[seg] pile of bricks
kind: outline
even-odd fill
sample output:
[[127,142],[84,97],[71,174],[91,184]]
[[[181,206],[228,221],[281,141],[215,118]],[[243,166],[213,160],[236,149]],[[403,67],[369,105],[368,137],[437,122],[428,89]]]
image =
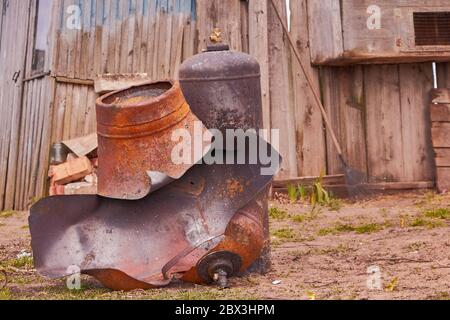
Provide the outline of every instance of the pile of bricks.
[[66,161],[59,165],[54,165],[50,166],[49,174],[50,180],[50,187],[49,194],[50,196],[59,195],[70,195],[93,194],[97,194],[97,176],[96,171],[98,167],[98,158],[93,158],[91,159],[86,156],[78,157],[74,154],[69,154]]

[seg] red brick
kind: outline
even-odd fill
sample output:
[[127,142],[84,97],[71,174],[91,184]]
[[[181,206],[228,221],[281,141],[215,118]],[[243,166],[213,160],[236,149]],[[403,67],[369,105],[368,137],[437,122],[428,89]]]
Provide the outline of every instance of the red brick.
[[57,166],[53,166],[50,171],[50,175],[55,184],[59,185],[63,185],[72,182],[77,181],[88,175],[92,173],[93,169],[92,165],[90,161],[87,157],[83,157],[71,160],[63,164]]

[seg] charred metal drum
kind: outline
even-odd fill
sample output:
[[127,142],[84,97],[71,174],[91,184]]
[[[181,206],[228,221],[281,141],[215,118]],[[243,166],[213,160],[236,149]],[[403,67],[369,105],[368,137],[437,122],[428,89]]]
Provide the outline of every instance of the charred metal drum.
[[187,170],[204,156],[200,147],[200,152],[195,152],[194,144],[190,144],[190,163],[182,164],[174,163],[171,158],[172,149],[180,142],[172,140],[172,133],[178,129],[186,129],[193,140],[202,141],[208,131],[191,111],[180,89],[178,82],[160,82],[158,83],[149,83],[114,92],[101,97],[97,100],[98,154],[99,159],[98,176],[98,193],[103,196],[118,199],[134,200],[143,198],[148,194],[168,183],[183,176]]
[[[281,161],[280,155],[263,139],[255,134],[244,143],[244,148],[221,148],[213,144],[208,152],[206,147],[199,153],[193,144],[191,154],[192,164],[175,165],[170,156],[177,142],[172,140],[172,133],[179,129],[185,129],[191,137],[204,136],[197,140],[211,142],[209,132],[189,109],[178,84],[174,82],[142,85],[106,95],[97,101],[99,145],[99,196],[59,196],[43,199],[31,208],[29,220],[35,266],[39,273],[47,277],[56,278],[72,275],[77,270],[95,277],[110,289],[121,290],[144,289],[166,285],[174,278],[195,283],[209,283],[215,280],[225,287],[227,277],[247,270],[259,257],[263,257],[256,265],[259,271],[267,271],[269,259],[268,210],[268,190]],[[228,129],[260,129],[262,113],[258,63],[248,55],[228,51],[226,47],[217,46],[206,52],[190,59],[183,65],[181,75],[184,93],[194,112],[211,129],[222,132]],[[215,161],[221,154],[226,164]],[[253,162],[255,151],[258,158]]]
[[260,174],[263,167],[260,163],[252,165],[211,165],[199,164],[190,169],[185,176],[140,200],[126,201],[90,195],[82,196],[56,196],[41,200],[31,208],[29,219],[35,265],[40,274],[53,279],[70,275],[77,269],[98,279],[107,287],[117,290],[143,289],[166,285],[174,278],[197,283],[210,283],[219,271],[231,276],[247,269],[260,255],[264,245],[264,228],[261,215],[266,209],[266,193],[273,176]]
[[[240,52],[230,51],[229,46],[219,43],[208,46],[206,52],[196,55],[186,60],[180,68],[179,80],[184,95],[193,111],[215,136],[215,146],[217,150],[217,141],[221,140],[222,149],[231,150],[238,150],[237,139],[231,140],[227,138],[227,129],[241,129],[244,133],[250,130],[258,131],[263,128],[262,119],[262,100],[260,74],[260,66],[257,60],[250,55]],[[265,274],[270,268],[270,244],[268,211],[267,206],[259,208],[264,228],[264,249],[261,257],[254,266],[254,270]],[[268,195],[268,190],[262,200],[263,203],[267,203]],[[217,131],[222,134],[217,136]],[[229,141],[233,142],[232,146]]]
[[227,45],[218,44],[209,46],[207,51],[187,59],[180,68],[179,80],[184,96],[199,119],[210,129],[217,129],[225,133],[225,129],[241,129],[246,130],[251,129],[262,130],[262,102],[260,78],[260,67],[256,59],[245,53],[230,51]]

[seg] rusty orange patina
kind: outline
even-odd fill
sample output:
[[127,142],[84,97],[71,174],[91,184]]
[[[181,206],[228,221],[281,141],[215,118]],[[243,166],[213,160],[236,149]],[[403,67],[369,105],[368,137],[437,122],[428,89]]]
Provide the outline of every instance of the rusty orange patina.
[[[172,150],[181,141],[172,141],[172,133],[178,129],[186,129],[192,138],[203,142],[203,135],[208,131],[191,111],[182,93],[178,82],[149,83],[110,93],[97,100],[98,146],[99,163],[98,174],[98,194],[110,198],[133,200],[141,199],[151,192],[176,179],[180,178],[185,172],[202,158],[204,154],[195,153],[194,142],[190,144],[190,163],[174,163],[171,158]],[[149,172],[156,173],[159,181],[153,181]],[[207,141],[204,150],[209,146]]]

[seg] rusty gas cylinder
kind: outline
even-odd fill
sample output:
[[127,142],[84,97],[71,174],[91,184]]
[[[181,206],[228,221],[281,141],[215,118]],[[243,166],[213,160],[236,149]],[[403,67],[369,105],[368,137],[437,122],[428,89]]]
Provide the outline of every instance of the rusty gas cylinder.
[[262,106],[260,76],[260,67],[256,59],[245,53],[230,51],[228,45],[216,44],[208,47],[207,51],[189,58],[181,66],[179,75],[181,88],[186,99],[193,111],[208,129],[217,129],[225,133],[225,129],[257,129],[262,129]]
[[[246,132],[251,129],[258,130],[263,129],[262,118],[262,101],[260,75],[260,65],[256,59],[245,53],[230,51],[229,46],[220,43],[209,46],[206,51],[190,58],[184,62],[180,68],[179,79],[183,93],[192,110],[209,130],[219,130],[223,135],[223,143],[224,149],[235,149],[235,146],[229,148],[226,139],[227,129],[240,129]],[[267,272],[270,268],[270,243],[268,217],[268,189],[258,195],[261,205],[256,209],[264,232],[252,234],[248,237],[260,240],[263,244],[261,257],[253,264],[252,270],[263,273]],[[240,253],[241,258],[256,249],[250,245]]]

